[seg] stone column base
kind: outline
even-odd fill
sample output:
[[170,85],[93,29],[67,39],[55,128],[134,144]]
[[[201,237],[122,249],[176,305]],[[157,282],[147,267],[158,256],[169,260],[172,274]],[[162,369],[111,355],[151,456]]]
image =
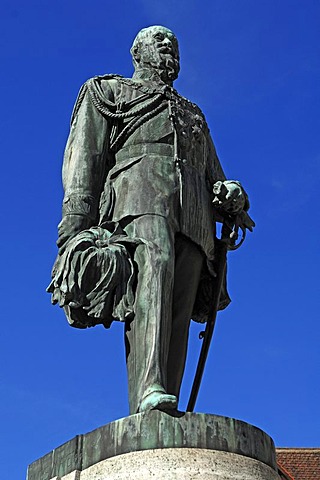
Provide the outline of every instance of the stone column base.
[[195,479],[208,480],[280,480],[279,476],[272,468],[261,462],[248,457],[227,452],[193,448],[169,448],[163,450],[157,449],[134,452],[117,456],[100,462],[82,471],[75,471],[62,477],[55,477],[51,480],[148,480],[152,479],[163,480],[191,480]]

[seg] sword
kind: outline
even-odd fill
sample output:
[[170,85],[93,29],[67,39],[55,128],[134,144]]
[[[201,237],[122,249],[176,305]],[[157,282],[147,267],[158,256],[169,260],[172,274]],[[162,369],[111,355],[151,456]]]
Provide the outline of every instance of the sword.
[[[193,383],[189,400],[187,407],[187,412],[193,412],[198,394],[208,354],[214,330],[222,287],[225,274],[227,255],[228,250],[237,250],[242,244],[246,235],[246,229],[252,230],[255,225],[253,221],[249,216],[246,211],[243,211],[236,216],[226,215],[223,221],[223,225],[221,235],[221,239],[216,238],[216,250],[218,261],[217,268],[217,275],[215,278],[215,285],[211,312],[206,325],[205,331],[200,332],[199,338],[203,340],[195,376]],[[242,234],[240,242],[236,244],[238,237],[238,231],[240,227]]]

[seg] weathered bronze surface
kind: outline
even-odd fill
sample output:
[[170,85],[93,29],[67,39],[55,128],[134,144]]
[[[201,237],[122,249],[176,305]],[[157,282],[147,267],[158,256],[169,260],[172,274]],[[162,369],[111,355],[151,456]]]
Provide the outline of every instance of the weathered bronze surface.
[[31,464],[28,469],[27,480],[49,480],[58,476],[62,476],[76,470],[81,471],[105,459],[131,452],[154,449],[177,448],[198,448],[228,452],[246,456],[261,461],[276,470],[275,448],[272,439],[263,431],[247,423],[231,418],[214,415],[190,413],[186,413],[178,419],[163,412],[153,411],[130,416],[105,425],[89,433],[77,436]]
[[[204,323],[212,314],[210,310],[215,284],[217,260],[215,256],[215,221],[226,219],[226,225],[252,229],[253,223],[246,213],[249,207],[248,198],[239,182],[226,180],[215,150],[204,115],[197,106],[177,93],[172,85],[179,72],[179,55],[177,39],[171,31],[161,26],[153,26],[139,32],[131,49],[135,71],[132,78],[110,75],[98,76],[87,81],[81,89],[72,114],[71,129],[65,152],[63,168],[64,200],[58,240],[59,254],[53,269],[52,282],[49,287],[53,302],[63,307],[71,326],[83,328],[101,324],[108,328],[114,319],[125,322],[130,414],[152,409],[176,409],[185,363],[190,318]],[[224,277],[218,303],[218,309],[225,308],[230,301]]]

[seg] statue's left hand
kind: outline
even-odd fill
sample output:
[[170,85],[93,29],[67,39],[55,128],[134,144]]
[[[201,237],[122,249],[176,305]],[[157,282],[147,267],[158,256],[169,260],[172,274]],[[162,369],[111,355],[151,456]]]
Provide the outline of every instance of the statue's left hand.
[[[213,189],[214,196],[213,203],[219,218],[216,220],[223,223],[222,238],[227,239],[229,243],[228,248],[230,250],[236,250],[241,246],[246,236],[246,230],[253,231],[255,223],[247,213],[250,205],[247,194],[241,185],[238,181],[227,180],[225,181],[219,181],[214,184]],[[242,232],[242,239],[237,243],[239,228]]]
[[217,181],[213,186],[213,191],[214,195],[213,205],[220,210],[230,215],[235,215],[239,213],[244,210],[248,210],[249,206],[248,197],[240,182],[231,180],[224,181]]

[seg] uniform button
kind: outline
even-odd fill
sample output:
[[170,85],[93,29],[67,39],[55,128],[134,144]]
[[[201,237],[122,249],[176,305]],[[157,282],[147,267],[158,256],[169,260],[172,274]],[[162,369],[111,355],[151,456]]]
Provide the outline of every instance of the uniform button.
[[184,129],[181,133],[183,137],[187,137],[187,133]]
[[183,164],[187,164],[187,159],[183,159],[182,162]]

